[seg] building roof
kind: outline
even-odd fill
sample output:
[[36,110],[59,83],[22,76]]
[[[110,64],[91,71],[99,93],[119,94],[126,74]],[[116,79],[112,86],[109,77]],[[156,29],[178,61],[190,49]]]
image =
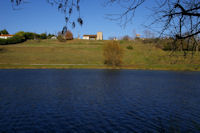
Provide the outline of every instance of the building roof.
[[85,38],[87,36],[92,38],[96,38],[98,36],[96,35],[83,35]]
[[140,37],[140,34],[136,34],[136,37]]
[[15,35],[0,35],[1,36],[7,37],[11,37]]

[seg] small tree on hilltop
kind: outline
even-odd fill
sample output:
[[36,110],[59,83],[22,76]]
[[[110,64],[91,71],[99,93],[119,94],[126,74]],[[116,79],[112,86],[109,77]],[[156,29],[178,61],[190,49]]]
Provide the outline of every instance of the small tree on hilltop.
[[126,35],[122,37],[122,40],[128,41],[131,40],[131,39],[132,38],[127,35]]
[[40,33],[40,39],[47,39],[47,34],[46,33],[42,33],[41,35]]
[[123,50],[120,45],[119,42],[115,41],[110,41],[112,42],[107,42],[109,43],[105,44],[103,51],[105,52],[103,53],[105,58],[104,63],[105,64],[109,65],[110,66],[120,66],[122,63],[123,54]]
[[68,40],[73,40],[73,36],[72,32],[68,30],[65,35],[65,39]]
[[0,31],[0,36],[1,34],[5,35],[9,34],[7,30],[5,29]]
[[57,37],[58,41],[63,42],[67,41],[66,40],[62,32],[58,32],[58,36]]

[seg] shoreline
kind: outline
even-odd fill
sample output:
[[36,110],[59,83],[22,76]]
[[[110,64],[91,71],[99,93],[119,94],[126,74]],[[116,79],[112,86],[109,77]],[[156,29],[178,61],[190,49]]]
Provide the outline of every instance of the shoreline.
[[172,66],[174,65],[165,66],[155,65],[154,66],[150,65],[139,66],[133,65],[126,65],[119,67],[114,67],[108,66],[101,64],[66,64],[31,64],[0,64],[0,69],[100,69],[117,70],[146,70],[163,71],[200,71],[200,66],[198,65],[194,66],[196,65],[186,67],[187,66],[185,65],[181,65],[185,67],[180,67],[180,68],[176,65]]

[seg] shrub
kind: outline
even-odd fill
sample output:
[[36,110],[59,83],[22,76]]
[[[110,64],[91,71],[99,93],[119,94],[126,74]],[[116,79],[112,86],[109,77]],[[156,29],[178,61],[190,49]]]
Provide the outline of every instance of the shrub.
[[127,49],[132,50],[134,48],[130,45],[126,47]]
[[37,33],[29,32],[19,31],[21,32],[17,32],[15,35],[19,36],[24,37],[25,40],[29,40],[38,39],[47,39],[47,37],[46,33],[38,34]]
[[73,36],[72,32],[68,30],[65,35],[65,39],[68,40],[73,40]]
[[156,43],[155,47],[156,45],[156,47],[166,51],[172,50],[173,48],[173,39],[159,39]]
[[47,37],[46,33],[44,33],[40,35],[36,33],[28,32],[20,31],[16,33],[13,37],[6,39],[0,39],[0,45],[13,44],[24,42],[24,41],[32,39],[37,39],[39,41],[40,41],[39,39],[46,39]]
[[6,45],[7,43],[7,39],[0,39],[0,45]]
[[24,31],[20,31],[16,33],[15,34],[15,35],[20,37],[24,39],[26,39],[25,32]]
[[57,38],[60,42],[65,42],[66,40],[63,35],[58,35]]
[[20,43],[25,41],[25,40],[22,36],[18,36],[16,35],[12,37],[7,39],[0,39],[0,45],[14,44]]
[[161,39],[158,38],[147,38],[143,40],[143,43],[146,44],[151,44],[149,43],[155,44]]
[[115,41],[110,41],[112,42],[109,42],[104,45],[104,50],[103,48],[104,53],[103,53],[105,58],[104,63],[105,64],[112,66],[120,66],[122,63],[123,54],[123,50],[120,45],[119,42]]
[[169,42],[163,42],[163,48],[162,49],[166,51],[171,51],[173,48],[173,44]]
[[7,39],[7,43],[10,44],[15,44],[20,43],[25,41],[27,40],[19,36],[14,35],[16,36],[10,37],[12,38]]
[[35,39],[37,35],[35,34],[37,33],[26,32],[25,31],[24,36],[26,39],[26,40],[31,39]]
[[132,38],[127,35],[125,35],[122,39],[122,40],[126,40],[127,41],[132,40],[130,39]]
[[41,35],[40,33],[40,39],[47,39],[47,37],[46,33],[42,33]]

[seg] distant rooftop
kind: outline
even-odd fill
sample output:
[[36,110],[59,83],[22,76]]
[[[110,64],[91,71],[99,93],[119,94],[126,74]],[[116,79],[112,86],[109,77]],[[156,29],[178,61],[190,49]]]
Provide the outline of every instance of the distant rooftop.
[[85,38],[86,36],[96,38],[98,36],[96,35],[83,35]]
[[136,37],[140,37],[140,34],[136,34]]
[[11,37],[15,35],[13,35],[0,35],[0,36]]

